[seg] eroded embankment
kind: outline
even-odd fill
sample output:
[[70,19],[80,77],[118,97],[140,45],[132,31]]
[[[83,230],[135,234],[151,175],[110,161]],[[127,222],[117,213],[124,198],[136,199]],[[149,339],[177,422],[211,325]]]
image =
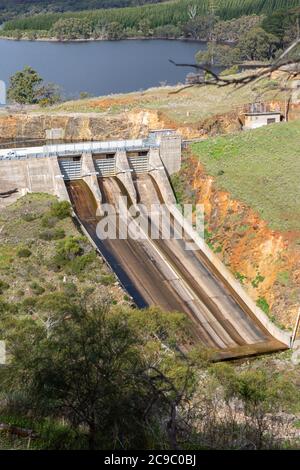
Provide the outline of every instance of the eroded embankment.
[[54,129],[62,129],[62,137],[66,140],[103,140],[139,138],[147,135],[150,129],[169,128],[178,130],[184,138],[188,139],[207,136],[207,135],[239,130],[241,126],[238,117],[234,112],[221,116],[217,116],[186,125],[179,123],[167,116],[164,112],[156,110],[133,110],[125,113],[120,113],[113,116],[94,113],[54,115],[40,114],[6,114],[0,115],[0,140],[41,140],[45,139],[47,130]]
[[[240,130],[243,122],[243,113],[246,109],[246,105],[226,113],[200,118],[192,122],[187,123],[171,117],[164,111],[157,109],[146,109],[142,107],[138,107],[115,113],[111,111],[115,101],[111,100],[97,100],[96,112],[78,113],[59,113],[55,114],[41,113],[0,113],[0,140],[45,140],[48,129],[61,129],[61,138],[68,140],[108,140],[138,138],[146,136],[150,130],[162,128],[170,128],[179,131],[184,139],[190,139],[228,133]],[[298,117],[299,107],[292,105],[290,111],[290,117],[293,119]],[[280,102],[274,102],[269,105],[274,108],[284,110],[284,105]],[[122,107],[126,105],[122,102]]]
[[190,190],[184,194],[184,198],[195,203],[203,204],[206,216],[206,239],[210,246],[230,269],[238,280],[243,284],[250,295],[267,314],[277,323],[286,327],[293,327],[299,306],[300,282],[300,232],[288,232],[271,230],[266,222],[262,220],[249,206],[232,198],[230,194],[217,188],[213,177],[207,174],[197,158],[190,155],[185,157],[189,163],[184,165],[179,177]]

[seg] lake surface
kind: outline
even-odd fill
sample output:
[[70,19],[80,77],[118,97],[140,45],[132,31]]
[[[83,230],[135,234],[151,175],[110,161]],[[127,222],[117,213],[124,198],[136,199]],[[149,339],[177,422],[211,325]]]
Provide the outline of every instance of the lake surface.
[[171,59],[177,62],[194,63],[195,54],[201,49],[206,49],[206,44],[173,40],[132,40],[64,43],[52,42],[18,41],[0,40],[0,79],[8,83],[10,76],[28,64],[39,72],[45,81],[55,83],[60,86],[65,97],[76,97],[81,92],[87,92],[96,96],[117,93],[134,91],[160,85],[162,82],[171,85],[184,82],[186,75],[195,69],[175,66],[168,61]]

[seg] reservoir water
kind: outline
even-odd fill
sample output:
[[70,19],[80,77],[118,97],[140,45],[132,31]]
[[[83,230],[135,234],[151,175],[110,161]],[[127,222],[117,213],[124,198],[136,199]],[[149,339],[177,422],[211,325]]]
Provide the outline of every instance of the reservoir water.
[[0,40],[0,79],[8,83],[10,76],[27,65],[37,70],[45,81],[55,83],[60,86],[62,93],[66,98],[77,97],[80,92],[87,92],[95,96],[99,96],[114,93],[130,92],[164,84],[174,85],[178,83],[184,83],[186,74],[195,70],[189,67],[176,67],[169,62],[170,59],[182,63],[194,63],[196,51],[205,49],[206,45],[202,43],[174,40],[132,40],[85,42],[48,42]]

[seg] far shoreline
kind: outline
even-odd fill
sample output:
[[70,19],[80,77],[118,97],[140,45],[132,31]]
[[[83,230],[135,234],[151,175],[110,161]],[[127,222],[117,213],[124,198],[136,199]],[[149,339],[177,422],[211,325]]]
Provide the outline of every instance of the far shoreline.
[[160,40],[169,41],[177,41],[197,43],[201,44],[205,44],[209,41],[202,39],[182,38],[184,37],[178,38],[152,37],[129,37],[117,39],[90,38],[65,39],[59,39],[54,37],[50,38],[43,37],[37,38],[32,38],[24,37],[20,38],[3,36],[0,33],[0,40],[16,41],[17,42],[21,41],[34,42],[39,42],[62,43],[75,43],[104,42],[108,42],[131,41],[135,40],[152,41]]

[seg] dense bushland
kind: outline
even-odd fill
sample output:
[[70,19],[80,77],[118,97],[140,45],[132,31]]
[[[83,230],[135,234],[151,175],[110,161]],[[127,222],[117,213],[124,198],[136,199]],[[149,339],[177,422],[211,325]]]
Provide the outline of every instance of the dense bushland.
[[56,12],[77,11],[101,8],[105,9],[108,8],[120,8],[132,5],[141,5],[149,3],[158,3],[164,0],[81,0],[80,2],[77,0],[0,0],[0,21],[4,21],[20,15],[30,15],[39,13]]
[[[167,25],[180,26],[186,23],[196,15],[206,15],[211,12],[209,0],[195,0],[192,9],[190,0],[178,0],[171,3],[162,3],[158,5],[149,5],[141,7],[131,7],[120,9],[115,9],[88,11],[73,13],[37,15],[23,18],[16,19],[5,24],[4,31],[21,30],[37,30],[50,31],[58,20],[72,18],[89,21],[91,25],[95,27],[98,23],[107,24],[115,22],[119,23],[122,29],[139,27],[140,22],[147,21],[150,28],[154,28]],[[224,20],[235,18],[245,15],[257,14],[270,14],[277,10],[284,9],[286,10],[300,5],[299,0],[269,0],[265,1],[261,0],[222,0],[216,3],[214,14]]]

